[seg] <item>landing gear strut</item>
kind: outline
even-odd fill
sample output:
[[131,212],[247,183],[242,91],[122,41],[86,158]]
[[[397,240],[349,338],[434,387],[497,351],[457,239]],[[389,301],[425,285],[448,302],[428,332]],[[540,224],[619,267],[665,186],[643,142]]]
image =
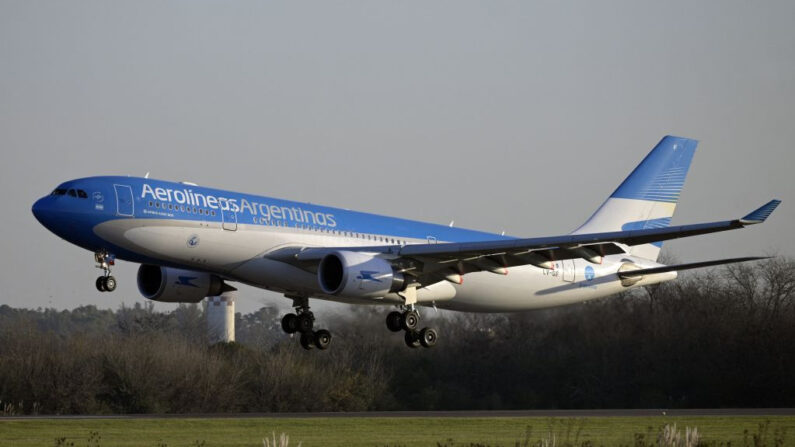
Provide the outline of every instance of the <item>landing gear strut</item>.
[[436,344],[438,337],[436,330],[428,327],[418,330],[420,318],[419,313],[412,305],[408,305],[403,312],[395,311],[388,313],[386,320],[386,325],[390,331],[394,332],[405,331],[404,340],[407,346],[414,348],[422,346],[428,348],[432,347]]
[[328,349],[330,345],[332,337],[331,333],[327,330],[321,329],[313,331],[315,317],[309,308],[308,302],[308,298],[304,297],[293,298],[296,313],[289,313],[284,316],[282,320],[282,329],[289,334],[300,333],[300,344],[305,349],[310,350],[316,347],[320,350]]
[[94,253],[95,261],[97,263],[97,267],[103,270],[104,274],[96,279],[95,285],[98,291],[103,292],[111,292],[115,290],[117,286],[116,279],[111,274],[111,266],[115,265],[115,257],[104,250]]

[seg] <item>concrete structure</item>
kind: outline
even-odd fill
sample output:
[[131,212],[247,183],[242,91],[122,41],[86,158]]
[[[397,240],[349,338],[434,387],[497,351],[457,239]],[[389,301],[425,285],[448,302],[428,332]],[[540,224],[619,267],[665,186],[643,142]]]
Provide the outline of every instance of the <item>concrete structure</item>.
[[206,314],[208,333],[208,339],[211,344],[222,342],[231,342],[235,341],[235,300],[237,295],[237,291],[227,291],[218,296],[207,297]]

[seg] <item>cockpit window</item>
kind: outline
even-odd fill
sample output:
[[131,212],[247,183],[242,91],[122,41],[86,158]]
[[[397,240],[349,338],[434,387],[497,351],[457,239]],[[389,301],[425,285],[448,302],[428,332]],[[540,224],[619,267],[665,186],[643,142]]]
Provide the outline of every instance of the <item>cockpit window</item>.
[[59,189],[55,189],[51,194],[51,195],[56,196],[60,196],[66,194],[66,189],[62,189],[58,188]]
[[79,198],[84,199],[88,197],[86,192],[84,190],[78,189],[77,192]]
[[72,197],[76,197],[77,195],[75,190],[73,189],[69,189],[68,191],[68,195]]

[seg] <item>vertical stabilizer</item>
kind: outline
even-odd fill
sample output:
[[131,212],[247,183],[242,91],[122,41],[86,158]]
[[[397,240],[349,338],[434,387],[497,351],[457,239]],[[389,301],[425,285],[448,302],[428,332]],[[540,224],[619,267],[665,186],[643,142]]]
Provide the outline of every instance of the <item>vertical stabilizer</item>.
[[[698,141],[674,136],[665,136],[591,217],[572,234],[580,234],[668,227],[675,210]],[[630,252],[634,255],[653,260],[657,259],[662,246],[661,242],[631,247]]]

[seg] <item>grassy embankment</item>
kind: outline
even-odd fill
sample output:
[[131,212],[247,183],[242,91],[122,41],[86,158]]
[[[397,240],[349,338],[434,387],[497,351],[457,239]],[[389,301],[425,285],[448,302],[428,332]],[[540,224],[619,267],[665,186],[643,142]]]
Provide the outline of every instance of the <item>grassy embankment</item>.
[[[623,417],[564,419],[510,417],[500,418],[322,418],[288,419],[264,418],[222,419],[104,419],[82,420],[49,419],[27,420],[0,420],[0,446],[46,446],[50,445],[103,447],[120,446],[152,447],[201,446],[262,446],[263,438],[284,432],[290,436],[290,445],[307,447],[320,446],[421,446],[468,446],[472,443],[491,446],[513,446],[518,442],[534,445],[554,434],[559,446],[566,439],[579,446],[585,441],[591,441],[594,446],[634,446],[636,434],[644,434],[649,442],[656,440],[656,434],[663,425],[676,423],[677,428],[698,427],[702,440],[722,445],[730,441],[732,446],[776,445],[775,438],[784,436],[784,445],[795,445],[795,417],[660,417]],[[753,435],[762,431],[766,437],[764,444],[754,444]]]

